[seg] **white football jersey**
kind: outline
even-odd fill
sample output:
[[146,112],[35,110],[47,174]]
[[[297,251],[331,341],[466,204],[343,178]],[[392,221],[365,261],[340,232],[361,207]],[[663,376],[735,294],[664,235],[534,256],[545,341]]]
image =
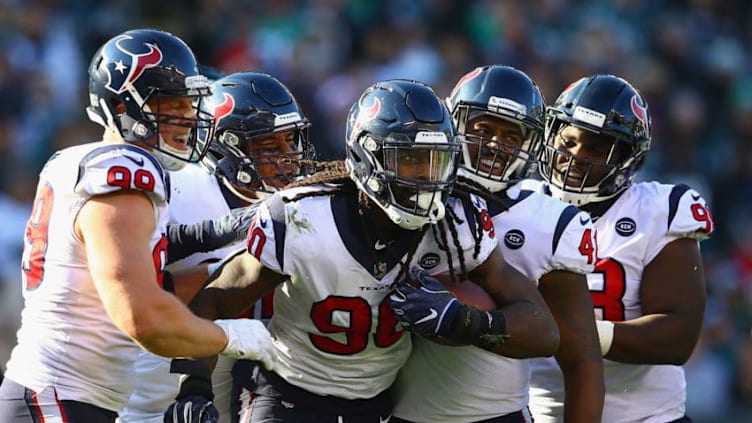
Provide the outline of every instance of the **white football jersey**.
[[[357,213],[357,197],[349,194],[306,197],[295,201],[284,202],[283,197],[290,198],[303,192],[333,189],[328,184],[283,191],[273,196],[260,207],[249,233],[248,251],[270,269],[288,276],[288,280],[276,288],[274,296],[274,313],[269,326],[276,343],[277,357],[274,371],[288,382],[315,394],[351,399],[371,398],[391,386],[399,369],[408,358],[411,348],[410,336],[398,324],[389,303],[388,294],[402,266],[396,261],[405,259],[408,252],[405,246],[377,242],[370,246],[363,232],[364,223]],[[474,216],[486,205],[476,198],[471,205],[451,198],[447,206],[459,217],[455,224],[466,267],[470,270],[485,262],[497,245],[490,220],[477,222]],[[449,269],[447,254],[438,246],[442,230],[450,250],[454,269],[459,270],[459,253],[455,248],[452,235],[446,225],[447,216],[443,221],[426,231],[413,256],[412,265],[419,264],[431,274],[447,273]],[[480,248],[475,256],[476,223],[485,229],[480,232]]]
[[[528,361],[504,357],[473,346],[444,346],[423,338],[415,337],[412,355],[400,371],[395,386],[396,405],[393,413],[396,417],[415,422],[475,422],[501,416],[524,409],[527,405],[530,379]],[[499,194],[500,203],[492,202],[487,205],[504,259],[529,279],[536,281],[542,276],[553,270],[566,270],[582,274],[592,272],[595,261],[595,245],[593,224],[588,214],[576,208],[545,195],[520,189],[518,184]]]
[[161,279],[166,249],[166,228],[168,216],[169,179],[157,160],[146,151],[131,145],[98,142],[71,147],[58,152],[50,158],[41,172],[34,207],[26,229],[22,266],[23,292],[25,307],[22,313],[22,325],[17,335],[18,342],[7,365],[6,377],[38,392],[54,386],[59,400],[74,400],[92,404],[109,410],[120,411],[132,390],[132,366],[141,348],[129,337],[116,327],[108,316],[91,278],[84,242],[75,235],[74,226],[76,217],[84,204],[92,197],[126,189],[143,191],[154,205],[156,224],[150,243],[157,271]]
[[[179,375],[169,373],[171,359],[155,355],[142,350],[134,368],[135,388],[119,418],[120,423],[162,423],[164,412],[174,400],[179,390]],[[169,224],[190,223],[216,218],[228,213],[230,209],[220,189],[218,179],[200,164],[187,164],[182,170],[170,172],[171,182],[170,216]],[[229,406],[232,384],[231,370],[235,360],[220,354],[212,376],[213,388],[215,396],[214,401],[220,413],[220,423],[230,421]],[[221,259],[236,250],[245,248],[242,242],[238,244],[206,253],[196,253],[169,265],[167,269],[173,271],[193,266],[208,261]]]
[[[668,185],[652,182],[636,184],[627,189],[595,223],[598,245],[598,259],[594,272],[587,276],[597,319],[619,322],[634,319],[642,315],[640,300],[640,283],[644,269],[662,250],[668,243],[681,238],[689,238],[701,241],[708,238],[714,230],[714,224],[705,202],[697,192],[684,185]],[[604,359],[604,367],[606,394],[602,420],[609,423],[634,422],[668,422],[682,417],[685,412],[686,384],[683,367],[671,365],[639,365],[620,363]],[[553,359],[535,359],[531,361],[532,374],[530,407],[537,422],[549,422],[562,421],[564,388],[561,372]]]

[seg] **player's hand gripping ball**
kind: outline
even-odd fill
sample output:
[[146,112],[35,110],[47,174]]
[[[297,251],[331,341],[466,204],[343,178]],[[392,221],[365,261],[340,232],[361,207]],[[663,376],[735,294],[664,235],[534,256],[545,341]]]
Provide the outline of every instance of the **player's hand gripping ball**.
[[403,326],[412,332],[442,344],[451,345],[461,345],[452,341],[455,336],[455,321],[464,303],[483,310],[492,310],[496,308],[495,304],[482,288],[469,281],[451,282],[451,277],[447,276],[441,277],[443,281],[427,274],[424,270],[415,266],[411,271],[411,281],[404,280],[397,283],[390,298],[390,303],[397,319]]

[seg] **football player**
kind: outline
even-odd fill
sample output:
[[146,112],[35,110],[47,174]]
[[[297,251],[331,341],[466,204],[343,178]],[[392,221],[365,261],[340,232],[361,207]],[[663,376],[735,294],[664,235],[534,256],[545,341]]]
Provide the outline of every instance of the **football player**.
[[[669,185],[656,182],[633,183],[636,173],[643,164],[651,143],[651,119],[647,103],[638,90],[624,79],[611,75],[598,74],[582,78],[565,89],[547,112],[544,147],[540,156],[540,172],[545,182],[539,188],[556,198],[581,207],[592,215],[598,236],[598,257],[594,272],[588,275],[604,366],[606,392],[602,418],[604,422],[688,422],[685,412],[686,382],[682,367],[693,351],[701,329],[706,297],[703,265],[699,242],[711,236],[715,226],[707,205],[699,193],[685,185]],[[565,396],[570,397],[553,360],[532,360],[531,409],[537,422],[561,421]]]
[[[390,80],[371,85],[349,111],[346,133],[347,160],[327,163],[324,170],[274,195],[260,206],[250,228],[247,251],[228,258],[190,305],[202,316],[231,316],[274,289],[274,313],[269,325],[276,354],[271,367],[257,365],[245,374],[246,388],[254,393],[250,422],[388,422],[392,406],[388,389],[411,352],[411,338],[402,328],[402,323],[414,331],[476,344],[489,349],[521,349],[531,356],[551,355],[558,345],[557,328],[535,286],[503,262],[482,200],[465,201],[448,197],[455,179],[456,156],[460,150],[447,108],[430,87],[414,81]],[[499,309],[487,314],[460,304],[427,273],[464,275],[484,286],[499,304]],[[396,283],[400,294],[393,312],[389,298]],[[183,417],[174,413],[169,421],[179,421]]]
[[[202,105],[202,109],[213,118],[214,130],[204,135],[214,134],[211,142],[199,136],[198,145],[208,144],[208,150],[201,164],[189,165],[171,174],[170,224],[178,224],[218,218],[233,209],[242,208],[249,213],[254,212],[246,206],[254,204],[291,182],[304,173],[300,161],[313,159],[313,149],[308,140],[308,130],[310,123],[287,87],[271,75],[255,72],[243,72],[224,76],[211,84],[212,95]],[[134,369],[137,385],[119,419],[123,423],[161,423],[166,409],[175,400],[179,387],[178,375],[170,373],[170,360],[143,351]],[[231,421],[230,403],[232,383],[231,370],[235,360],[221,356],[212,375],[214,402],[220,412],[219,423]],[[229,246],[207,253],[197,253],[168,266],[171,271],[208,261],[217,261],[239,247]],[[265,298],[254,306],[252,318],[269,319],[271,310],[271,298]],[[177,295],[188,302],[202,286],[178,285],[174,287]]]
[[[533,172],[543,133],[545,106],[538,86],[524,72],[508,66],[493,65],[475,68],[459,80],[447,100],[457,132],[464,138],[456,188],[478,192],[488,198],[488,207],[505,260],[528,278],[538,283],[538,288],[556,320],[560,334],[560,345],[555,357],[565,376],[567,392],[566,421],[599,422],[604,394],[602,364],[585,274],[593,270],[596,256],[595,234],[590,216],[575,207],[541,194],[522,188],[522,181]],[[417,337],[412,356],[401,370],[395,387],[397,402],[394,413],[398,421],[465,422],[495,421],[504,422],[529,422],[528,393],[530,383],[528,361],[496,355],[479,348],[444,346]],[[434,369],[448,369],[444,373]]]
[[[246,319],[213,322],[194,316],[182,302],[159,287],[173,279],[164,269],[170,188],[166,170],[176,170],[200,159],[206,149],[195,141],[200,129],[211,130],[211,121],[194,107],[208,96],[209,82],[199,74],[193,51],[178,37],[160,30],[142,29],[124,32],[109,40],[95,53],[89,69],[89,118],[104,127],[103,141],[70,147],[54,154],[42,169],[31,216],[26,229],[22,266],[24,308],[18,342],[12,352],[0,390],[0,421],[7,423],[29,423],[43,421],[114,422],[133,387],[132,366],[142,348],[167,357],[203,356],[221,353],[235,357],[268,358],[259,340],[270,335],[261,321]],[[205,265],[195,277],[207,278]]]

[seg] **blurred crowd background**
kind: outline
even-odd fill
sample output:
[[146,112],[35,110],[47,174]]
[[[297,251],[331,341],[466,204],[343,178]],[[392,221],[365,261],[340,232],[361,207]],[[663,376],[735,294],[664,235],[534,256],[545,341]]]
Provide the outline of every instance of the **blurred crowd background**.
[[508,64],[526,71],[537,81],[549,103],[572,81],[595,72],[614,73],[634,83],[647,98],[654,122],[653,146],[640,179],[690,184],[709,200],[718,228],[712,240],[703,243],[709,298],[702,337],[686,369],[688,376],[688,412],[697,422],[752,420],[752,133],[752,3],[748,0],[521,0],[517,1],[463,0],[156,0],[101,1],[87,0],[0,0],[0,339],[0,366],[6,362],[20,318],[20,260],[24,227],[29,213],[39,170],[53,151],[71,145],[99,140],[101,130],[86,119],[88,63],[96,48],[115,34],[131,28],[151,27],[168,30],[190,43],[202,63],[218,71],[260,70],[273,74],[290,87],[313,123],[312,138],[322,159],[337,159],[343,154],[345,117],[350,105],[367,86],[378,80],[396,77],[423,80],[445,97],[461,76],[480,64]]

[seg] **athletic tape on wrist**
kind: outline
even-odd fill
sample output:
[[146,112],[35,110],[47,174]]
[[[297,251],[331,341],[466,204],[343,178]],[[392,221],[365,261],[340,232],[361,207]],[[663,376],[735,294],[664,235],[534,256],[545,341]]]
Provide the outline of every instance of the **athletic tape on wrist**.
[[492,351],[508,337],[507,332],[506,320],[502,312],[497,310],[493,311],[482,311],[474,307],[466,305],[462,305],[459,312],[452,330],[452,336],[449,338],[465,344],[471,344],[484,349]]
[[610,321],[602,320],[596,320],[596,326],[598,334],[601,350],[602,356],[606,356],[606,354],[610,351],[613,341],[614,327],[614,323]]
[[219,269],[224,262],[225,261],[216,261],[218,262],[210,263],[207,267],[207,271],[209,275],[211,275],[215,273],[217,269]]

